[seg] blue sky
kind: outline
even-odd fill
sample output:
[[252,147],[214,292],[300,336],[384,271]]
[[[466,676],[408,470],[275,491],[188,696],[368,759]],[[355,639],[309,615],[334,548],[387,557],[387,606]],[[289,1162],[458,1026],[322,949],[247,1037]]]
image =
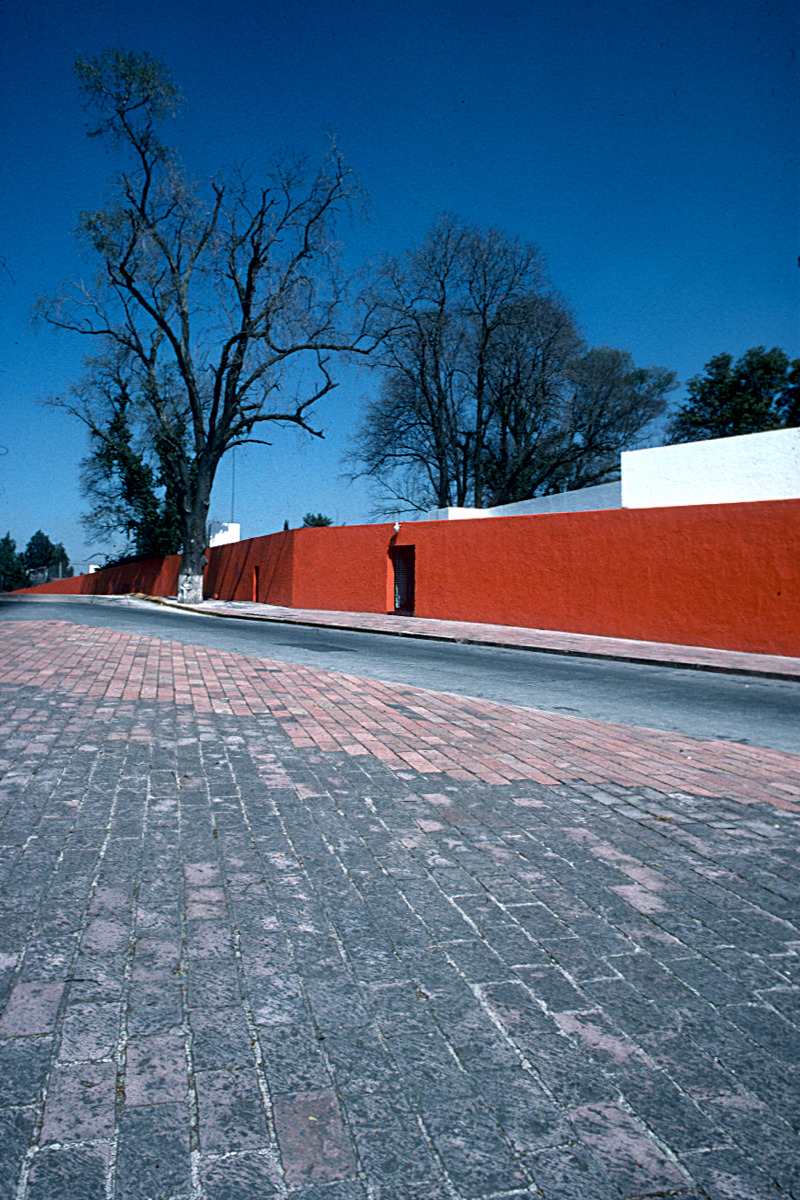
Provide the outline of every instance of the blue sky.
[[[115,45],[164,59],[189,102],[167,135],[192,173],[205,178],[224,164],[246,161],[254,168],[285,146],[320,155],[331,132],[371,198],[370,223],[344,230],[349,263],[403,251],[422,239],[438,212],[451,211],[479,225],[496,225],[543,248],[554,283],[567,297],[589,342],[628,349],[640,366],[668,366],[684,384],[715,354],[775,345],[799,355],[798,306],[797,9],[793,2],[754,0],[499,0],[491,6],[469,0],[382,0],[228,0],[137,0],[5,0],[0,10],[0,98],[4,147],[0,200],[0,445],[0,537],[9,529],[20,547],[41,527],[80,565],[96,554],[77,521],[85,507],[76,479],[86,437],[66,416],[41,407],[42,398],[68,392],[89,349],[80,338],[33,327],[29,316],[37,294],[53,291],[82,267],[73,234],[80,210],[99,206],[116,163],[98,140],[87,140],[72,69],[75,60]],[[247,537],[298,524],[310,509],[352,525],[369,519],[371,500],[363,485],[342,482],[340,460],[363,398],[378,382],[368,374],[348,374],[318,410],[327,440],[304,442],[291,432],[276,435],[273,447],[237,450],[235,516]],[[219,472],[211,516],[231,517],[231,467],[226,461]]]

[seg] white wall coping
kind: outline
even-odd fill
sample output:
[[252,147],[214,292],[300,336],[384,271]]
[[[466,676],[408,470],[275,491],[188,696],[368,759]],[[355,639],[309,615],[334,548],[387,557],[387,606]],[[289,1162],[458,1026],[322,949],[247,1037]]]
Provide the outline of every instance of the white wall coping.
[[800,428],[769,431],[736,437],[716,439],[622,452],[622,506],[626,508],[681,506],[799,498],[800,494]]
[[492,508],[479,509],[454,507],[431,510],[404,520],[459,520],[624,508],[669,507],[800,498],[800,427],[623,452],[621,456],[621,481]]

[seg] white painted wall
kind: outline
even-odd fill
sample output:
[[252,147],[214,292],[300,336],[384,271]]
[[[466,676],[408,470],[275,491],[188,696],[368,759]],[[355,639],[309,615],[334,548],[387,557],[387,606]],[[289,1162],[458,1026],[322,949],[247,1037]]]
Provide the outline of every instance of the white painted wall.
[[484,509],[466,508],[448,508],[431,510],[414,519],[425,520],[455,520],[491,517],[530,515],[620,508],[620,482],[611,483],[577,490]]
[[214,547],[219,546],[224,544],[235,543],[240,540],[240,524],[212,521],[209,526],[209,546]]
[[626,508],[674,506],[796,498],[800,498],[800,429],[785,429],[742,436],[622,452],[622,506]]

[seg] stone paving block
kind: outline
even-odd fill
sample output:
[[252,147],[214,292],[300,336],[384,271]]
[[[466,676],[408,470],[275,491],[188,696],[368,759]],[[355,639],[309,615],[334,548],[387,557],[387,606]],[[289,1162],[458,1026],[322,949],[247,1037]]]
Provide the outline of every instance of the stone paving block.
[[436,995],[433,1001],[434,1012],[440,1027],[445,1030],[448,1043],[457,1056],[462,1066],[468,1073],[516,1067],[520,1061],[520,1053],[518,1049],[471,995],[460,1004],[442,1004]]
[[670,965],[671,972],[710,1002],[717,1005],[729,1005],[738,1003],[748,997],[742,995],[742,984],[740,975],[733,976],[705,958],[680,959]]
[[66,1008],[61,1033],[60,1062],[75,1062],[108,1058],[112,1057],[116,1049],[120,1023],[120,1005],[116,1003],[73,1003],[70,992],[70,1001]]
[[542,904],[515,904],[506,906],[506,910],[539,945],[544,941],[561,938],[572,938],[576,935],[573,930],[551,912]]
[[683,1164],[703,1190],[702,1194],[712,1200],[771,1200],[780,1193],[770,1175],[761,1170],[736,1148],[723,1148],[681,1156]]
[[254,1069],[199,1071],[195,1076],[199,1113],[201,1150],[205,1153],[225,1154],[266,1147],[271,1143],[263,1103]]
[[64,989],[64,982],[46,982],[30,981],[17,983],[11,993],[0,1021],[0,1038],[6,1038],[51,1033],[54,1027],[56,1015]]
[[0,1041],[0,1108],[9,1108],[38,1103],[50,1068],[54,1049],[52,1037],[28,1037]]
[[338,1103],[334,1092],[329,1089],[276,1097],[274,1101],[274,1118],[285,1178],[290,1186],[353,1178],[356,1174],[356,1164],[352,1146],[344,1128]]
[[190,1016],[190,1024],[192,1032],[192,1055],[194,1070],[205,1071],[223,1068],[237,1068],[253,1066],[253,1048],[249,1031],[243,1011],[238,1006],[215,1009],[193,1010]]
[[23,906],[15,903],[12,898],[11,903],[0,903],[0,954],[2,958],[2,968],[4,972],[15,968],[27,939],[33,920],[33,914],[28,915],[23,910]]
[[75,957],[78,944],[78,934],[53,935],[41,932],[34,935],[26,948],[19,978],[22,983],[52,981],[59,981],[63,979]]
[[369,983],[365,989],[370,1009],[385,1037],[390,1037],[402,1030],[407,1033],[430,1033],[433,1029],[433,1020],[429,993],[405,979],[401,982],[391,982],[379,985]]
[[307,1008],[300,976],[291,970],[287,956],[285,968],[272,965],[274,960],[271,954],[264,955],[254,961],[255,951],[251,953],[248,945],[244,965],[245,983],[255,1020],[259,1024],[286,1024],[307,1015]]
[[678,965],[683,969],[681,978],[669,967],[664,966],[648,953],[614,956],[614,966],[624,979],[648,1000],[653,1002],[666,1014],[673,1014],[679,1018],[680,1014],[695,1011],[702,1011],[707,1003],[707,998],[696,990],[696,985],[690,986],[682,981],[691,973],[686,968],[687,960],[681,960]]
[[[362,1183],[354,1180],[347,1180],[315,1185],[306,1185],[294,1190],[290,1193],[292,1200],[367,1200],[367,1193]],[[377,1200],[384,1196],[384,1192],[379,1188],[372,1193]],[[430,1200],[439,1200],[439,1194],[435,1192],[430,1195]],[[406,1200],[415,1200],[417,1193],[409,1194]]]
[[321,977],[307,977],[305,983],[305,991],[309,1001],[315,1023],[319,1029],[326,1031],[332,1028],[360,1028],[370,1023],[371,1016],[361,996],[360,991],[350,979],[346,977],[344,965],[340,960],[334,971]]
[[509,967],[498,954],[476,937],[459,942],[449,943],[446,949],[447,960],[472,984],[478,984],[500,982],[508,978],[510,973]]
[[715,1121],[709,1114],[710,1104],[696,1101],[682,1091],[680,1087],[656,1071],[630,1071],[618,1080],[627,1104],[641,1121],[654,1131],[658,1137],[676,1153],[715,1146],[730,1145],[730,1137],[722,1122]]
[[94,983],[97,989],[107,995],[118,994],[126,965],[127,955],[102,955],[79,952],[76,956],[70,973],[73,979],[78,979],[82,984]]
[[160,981],[145,983],[133,983],[127,995],[127,1032],[133,1037],[167,1033],[174,1027],[180,1024],[182,1017],[180,981],[176,979],[170,981]]
[[[525,1161],[544,1200],[602,1200],[619,1200],[623,1194],[614,1184],[604,1169],[601,1160],[587,1148],[578,1143],[563,1146],[556,1149],[546,1149],[527,1156]],[[686,1200],[682,1192],[680,1200]]]
[[482,927],[480,932],[491,949],[512,966],[541,965],[546,961],[546,956],[541,946],[527,935],[525,931],[510,920],[502,920]]
[[473,1197],[525,1187],[529,1180],[502,1134],[496,1119],[476,1100],[463,1100],[428,1104],[423,1096],[423,1118],[450,1178],[460,1193],[466,1197]]
[[393,1056],[393,1050],[389,1042],[380,1038],[375,1030],[359,1029],[354,1039],[351,1031],[316,1033],[316,1040],[333,1072],[337,1088],[341,1091],[362,1091],[367,1093],[396,1083],[400,1068]]
[[653,1192],[685,1189],[688,1181],[686,1176],[667,1158],[641,1125],[636,1123],[619,1104],[599,1104],[575,1108],[570,1114],[570,1119],[580,1138],[601,1160],[610,1178],[625,1196],[634,1196],[644,1191]]
[[270,1091],[274,1093],[304,1092],[324,1089],[330,1085],[330,1075],[320,1049],[325,1039],[318,1041],[316,1033],[309,1024],[273,1024],[258,1026],[258,1038],[263,1055],[264,1071]]
[[588,995],[571,982],[563,972],[554,966],[535,965],[514,967],[514,974],[525,984],[536,1000],[541,1001],[548,1010],[555,1012],[581,1010],[591,1007],[592,1001]]
[[600,1067],[590,1061],[582,1051],[575,1047],[567,1037],[545,1034],[536,1038],[527,1049],[527,1057],[533,1070],[559,1105],[566,1107],[617,1099],[619,1094],[618,1085],[604,1074]]
[[280,1179],[280,1174],[271,1154],[246,1152],[228,1157],[221,1161],[207,1160],[201,1164],[200,1176],[206,1200],[243,1200],[246,1196],[266,1200],[284,1195]]
[[[605,956],[584,943],[581,938],[543,942],[543,948],[550,961],[558,965],[580,991],[583,982],[598,979],[615,978],[619,976],[619,971],[615,964],[615,957]],[[547,962],[539,965],[547,967]]]
[[43,1142],[67,1142],[109,1138],[114,1132],[116,1069],[114,1063],[81,1063],[62,1066],[52,1072],[48,1084],[41,1138]]
[[134,952],[132,978],[136,983],[143,982],[169,980],[179,969],[181,954],[181,947],[178,939],[154,937],[137,937]]
[[400,1074],[405,1078],[410,1095],[416,1100],[421,1100],[423,1096],[440,1097],[453,1096],[470,1097],[474,1092],[474,1086],[466,1072],[460,1065],[444,1036],[437,1030],[428,1033],[400,1033],[387,1040],[388,1050]]
[[639,991],[624,979],[606,979],[587,982],[583,985],[590,997],[592,1004],[603,1009],[620,1027],[635,1036],[641,1035],[654,1029],[668,1028],[674,1025],[674,1018],[672,1014],[664,1010],[653,1001],[648,999]]
[[78,1196],[83,1200],[106,1200],[106,1180],[108,1169],[109,1151],[107,1146],[71,1146],[63,1148],[45,1148],[36,1153],[28,1178],[26,1200],[74,1200]]
[[400,1093],[394,1089],[383,1089],[376,1093],[342,1093],[342,1102],[361,1165],[374,1187],[419,1185],[441,1178],[441,1170],[420,1130],[413,1111]]
[[800,1030],[780,1015],[763,1006],[751,1005],[730,1005],[721,1010],[729,1020],[779,1061],[789,1066],[796,1066],[800,1061]]
[[124,1080],[125,1099],[127,1106],[156,1105],[185,1100],[188,1086],[187,1069],[183,1037],[179,1032],[146,1036],[131,1037],[127,1044],[127,1063]]
[[717,1098],[702,1105],[707,1117],[753,1161],[772,1176],[787,1193],[792,1194],[800,1189],[800,1138],[790,1126],[773,1115],[767,1106],[752,1095],[743,1094]]
[[[705,1012],[696,1014],[693,1012],[683,1016],[681,1023],[681,1030],[690,1042],[714,1057],[728,1070],[738,1071],[738,1064],[746,1061],[755,1047],[754,1042],[723,1015],[722,1011],[709,1006]],[[762,1057],[762,1071],[766,1062]],[[781,1066],[775,1059],[776,1068]]]
[[756,993],[757,999],[761,1002],[778,1011],[784,1017],[796,1026],[800,1025],[800,987],[790,987],[786,986],[768,989]]
[[30,1108],[17,1108],[4,1111],[0,1110],[0,1200],[16,1200],[18,1181],[36,1119],[36,1112]]
[[170,1197],[174,1194],[191,1194],[191,1163],[188,1113],[184,1105],[159,1104],[152,1106],[127,1109],[121,1118],[115,1180],[114,1200],[150,1200],[154,1197]]
[[773,1060],[769,1065],[769,1071],[765,1070],[763,1055],[754,1047],[742,1054],[736,1064],[733,1073],[741,1090],[750,1092],[767,1104],[771,1111],[781,1116],[796,1132],[800,1132],[800,1067],[784,1067]]
[[240,1001],[239,979],[235,959],[225,957],[215,962],[207,960],[189,963],[187,975],[188,1001],[190,1008],[208,1007],[212,1008],[231,1007],[237,1005]]
[[397,980],[402,981],[407,977],[405,969],[391,942],[386,935],[373,938],[354,939],[348,936],[343,943],[348,960],[357,976],[367,984],[372,983],[383,984]]
[[509,981],[496,984],[487,984],[482,986],[481,993],[489,1008],[516,1043],[529,1050],[535,1043],[539,1036],[557,1032],[558,1027],[553,1017],[546,1013],[541,1004],[537,1003],[529,991],[521,982]]
[[616,1074],[631,1071],[637,1076],[650,1065],[638,1042],[644,1039],[631,1039],[618,1023],[598,1008],[583,1012],[559,1013],[556,1018],[559,1027],[586,1055],[592,1059],[608,1074]]
[[547,1147],[566,1144],[572,1137],[573,1133],[565,1111],[553,1102],[539,1082],[527,1071],[518,1069],[476,1073],[476,1084],[486,1105],[514,1150],[523,1155]]
[[702,1101],[716,1097],[734,1095],[746,1090],[734,1074],[723,1067],[695,1044],[687,1039],[684,1033],[678,1029],[654,1031],[640,1039],[641,1048],[649,1060],[669,1077],[688,1096],[697,1101]]
[[[47,658],[46,695],[24,664],[14,695],[26,697],[27,713],[15,727],[17,806],[0,831],[15,840],[0,942],[0,970],[11,988],[65,986],[65,994],[43,1019],[11,994],[0,1020],[44,1024],[5,1038],[7,1101],[33,1103],[53,1070],[43,1133],[57,1119],[59,1088],[86,1068],[109,1069],[119,1032],[136,1104],[121,1115],[116,1195],[190,1197],[188,1087],[204,1105],[207,1138],[226,1141],[220,1113],[250,1110],[256,1049],[273,1093],[297,1127],[298,1095],[340,1097],[339,1132],[360,1172],[308,1181],[290,1182],[289,1200],[440,1200],[444,1182],[417,1119],[430,1119],[459,1179],[459,1200],[519,1168],[524,1182],[501,1193],[606,1199],[609,1161],[625,1197],[664,1186],[664,1145],[687,1162],[714,1165],[706,1138],[729,1139],[728,1175],[790,1196],[800,1114],[794,1002],[800,933],[793,919],[800,880],[796,814],[752,801],[761,750],[717,747],[702,768],[733,793],[695,797],[686,783],[628,787],[614,776],[613,754],[651,763],[655,780],[666,745],[645,732],[557,718],[350,680],[343,677],[81,627],[75,643],[66,624],[54,640],[49,624],[25,650]],[[268,1145],[233,1152],[203,1150],[197,1162],[208,1195],[284,1194],[281,1169]],[[576,730],[609,778],[525,784],[475,781],[525,762],[524,740],[559,762],[579,753]],[[154,655],[163,695],[103,696],[103,669],[124,644]],[[365,717],[410,758],[379,761],[353,742],[353,722]],[[214,701],[200,713],[185,688],[176,708],[169,672],[187,672]],[[66,1153],[53,1143],[32,1156],[31,1187],[52,1156]],[[625,1157],[641,1136],[649,1148],[641,1180]],[[133,1121],[146,1151],[143,1182],[134,1182]],[[686,1200],[698,1200],[701,1175],[689,1171],[676,1191]],[[432,736],[455,747],[448,762],[431,757]],[[467,1147],[457,1112],[482,1130]],[[169,1179],[153,1182],[162,1169],[156,1135],[167,1149]],[[261,1046],[251,1047],[244,1011],[254,1017]],[[251,691],[228,701],[236,671]],[[328,750],[302,742],[314,723]],[[263,1136],[242,1115],[237,1137]],[[75,1118],[95,1120],[90,1101],[82,1097]],[[88,907],[89,922],[77,956],[74,941]],[[36,939],[19,958],[37,911]],[[46,725],[69,733],[46,742]],[[481,1159],[471,1179],[467,1151]],[[180,954],[185,917],[188,958]]]

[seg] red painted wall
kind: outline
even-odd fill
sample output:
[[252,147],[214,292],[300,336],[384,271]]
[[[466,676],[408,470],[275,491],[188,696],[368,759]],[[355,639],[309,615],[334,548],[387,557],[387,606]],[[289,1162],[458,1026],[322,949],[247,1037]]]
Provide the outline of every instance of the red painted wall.
[[21,590],[27,592],[59,594],[106,595],[138,593],[161,596],[176,595],[180,561],[180,554],[163,559],[150,559],[102,569],[94,573],[56,581]]
[[204,590],[206,596],[241,601],[253,601],[292,606],[292,585],[295,551],[295,536],[299,531],[285,532],[216,547],[209,552],[209,564],[205,571]]
[[[675,643],[800,656],[800,500],[754,503],[559,514],[425,525],[417,536],[417,614]],[[404,526],[400,536],[411,542],[414,526]]]
[[[406,522],[396,536],[390,524],[293,530],[213,549],[206,573],[206,596],[316,609],[386,612],[393,608],[392,546],[414,545],[416,556],[416,613],[420,616],[515,625],[800,657],[800,499],[733,504],[555,514],[445,522]],[[176,594],[178,558],[119,567],[31,590],[108,593],[131,591]]]

